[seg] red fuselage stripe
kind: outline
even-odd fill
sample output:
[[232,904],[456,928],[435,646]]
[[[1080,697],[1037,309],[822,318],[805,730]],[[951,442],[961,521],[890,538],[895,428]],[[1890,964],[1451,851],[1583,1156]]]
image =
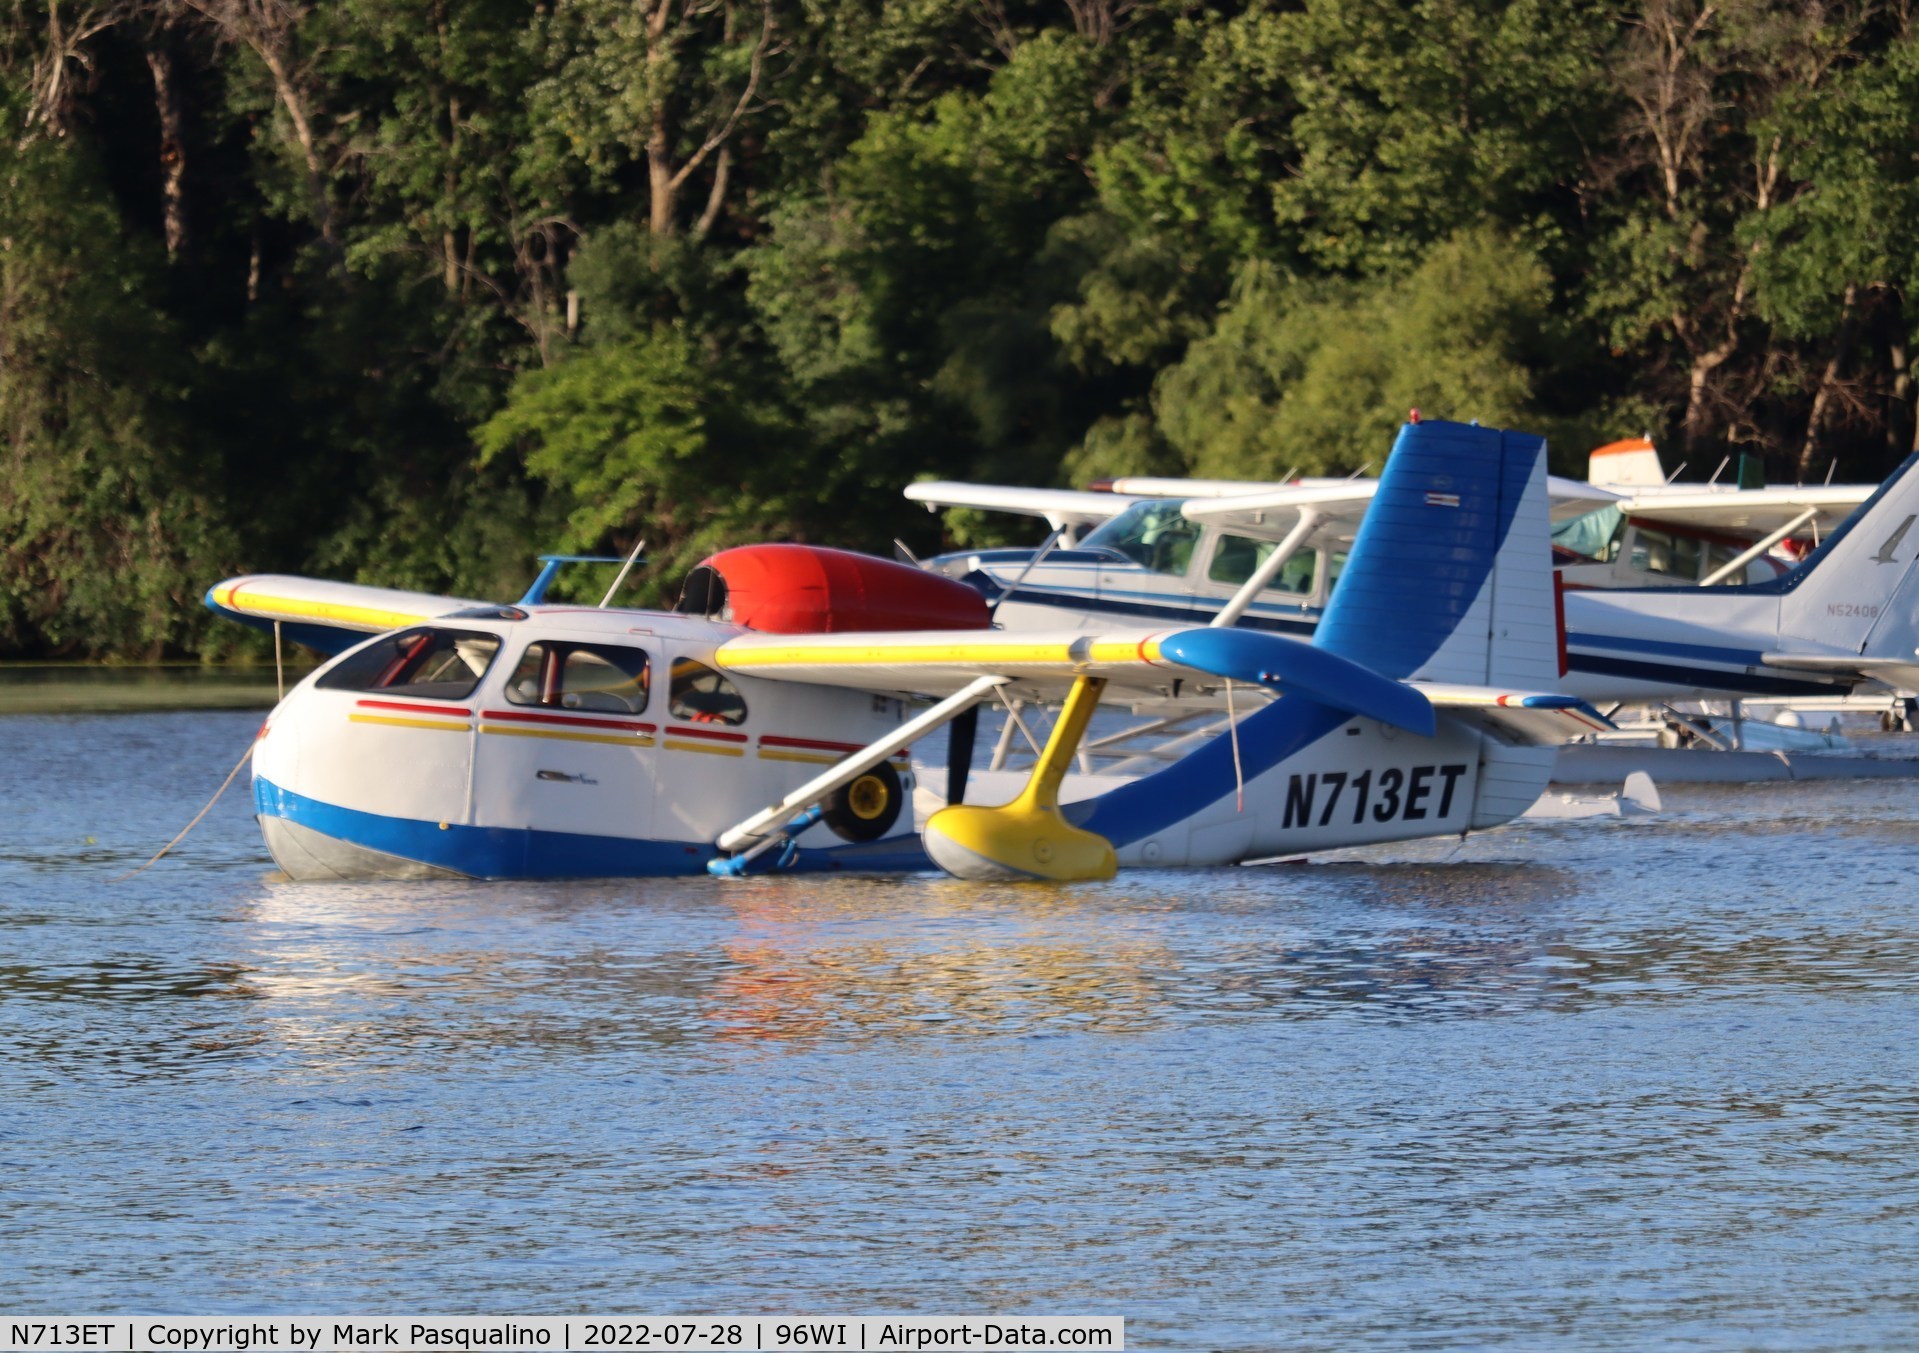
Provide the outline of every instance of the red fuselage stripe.
[[633,731],[639,733],[653,733],[657,730],[653,724],[577,716],[494,710],[486,710],[481,714],[484,719],[555,725],[603,728]]
[[777,735],[763,735],[760,740],[762,746],[796,748],[802,749],[851,753],[861,750],[860,745],[848,743]]
[[667,735],[679,737],[701,738],[719,741],[746,743],[750,741],[748,735],[720,731],[694,727],[674,726],[667,729]]

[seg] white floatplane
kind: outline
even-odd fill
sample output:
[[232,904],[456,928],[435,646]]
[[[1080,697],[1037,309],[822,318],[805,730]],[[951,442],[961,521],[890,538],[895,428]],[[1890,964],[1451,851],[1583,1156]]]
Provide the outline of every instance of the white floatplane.
[[[1403,430],[1314,641],[1222,626],[1023,632],[991,629],[984,600],[964,584],[889,561],[793,544],[725,550],[692,572],[676,613],[545,604],[550,569],[518,604],[502,605],[273,576],[229,579],[207,594],[214,611],[339,654],[288,693],[263,726],[254,755],[255,804],[271,852],[294,878],[408,874],[531,877],[737,872],[754,860],[804,869],[917,869],[932,861],[962,877],[1074,879],[1107,877],[1118,865],[1201,866],[1490,827],[1519,815],[1540,796],[1561,742],[1605,724],[1583,701],[1559,692],[1542,440],[1475,426],[1431,422]],[[999,808],[951,802],[914,834],[907,745],[998,692],[1065,703],[1023,792]],[[1058,787],[1095,707],[1109,687],[1161,697],[1240,693],[1243,718],[1165,768],[1063,808]],[[971,729],[951,739],[961,761],[970,756]],[[905,695],[939,697],[913,716]]]
[[[1603,524],[1607,560],[1555,551],[1560,565],[1653,560],[1672,572],[1631,587],[1616,575],[1602,588],[1580,584],[1580,568],[1562,569],[1565,689],[1596,703],[1837,695],[1857,686],[1919,688],[1919,595],[1912,578],[1919,537],[1907,538],[1919,506],[1919,477],[1910,459],[1881,485],[1764,490],[1588,485],[1553,479],[1554,537]],[[1056,530],[1041,549],[963,551],[926,561],[924,566],[977,587],[1007,629],[1220,623],[1290,635],[1309,636],[1327,615],[1352,542],[1374,508],[1379,481],[1355,480],[1256,486],[1219,481],[1115,480],[1115,493],[936,483],[910,485],[905,495],[930,507],[964,505],[1043,516]],[[1793,567],[1767,556],[1781,539],[1836,521],[1814,552]],[[1704,522],[1749,534],[1711,542]],[[1098,520],[1067,549],[1051,546]]]
[[[1641,436],[1609,444],[1590,452],[1587,482],[1548,476],[1555,567],[1569,587],[1678,587],[1765,582],[1781,576],[1873,494],[1876,484],[1830,484],[1763,487],[1715,480],[1703,484],[1671,482],[1652,441]],[[1068,549],[1128,511],[1143,529],[1167,540],[1155,559],[1151,590],[1169,597],[1188,593],[1224,603],[1304,507],[1312,509],[1318,521],[1286,568],[1267,585],[1262,601],[1322,607],[1377,481],[1355,476],[1267,482],[1155,477],[1111,478],[1079,491],[935,481],[909,485],[904,496],[931,509],[958,507],[1042,518],[1059,534],[1056,543]],[[1191,504],[1197,542],[1185,550],[1160,501],[1155,508],[1137,509],[1141,502],[1169,499]],[[992,555],[1003,571],[1031,557],[1027,550]],[[1126,535],[1103,530],[1102,540]]]

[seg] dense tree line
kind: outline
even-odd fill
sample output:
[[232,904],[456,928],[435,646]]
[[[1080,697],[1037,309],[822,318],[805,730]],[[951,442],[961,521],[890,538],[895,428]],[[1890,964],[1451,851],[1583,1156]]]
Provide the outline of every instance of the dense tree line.
[[1375,468],[1406,408],[1543,430],[1571,472],[1596,442],[1648,430],[1699,478],[1732,452],[1760,454],[1772,479],[1879,477],[1915,443],[1912,288],[1919,270],[1919,44],[1904,0],[755,0],[0,0],[0,655],[210,653],[239,640],[204,623],[199,592],[236,570],[290,570],[485,596],[517,595],[539,548],[618,550],[647,539],[655,597],[705,550],[751,537],[927,547],[939,528],[897,497],[919,475],[1060,484],[1137,471],[1251,477]]

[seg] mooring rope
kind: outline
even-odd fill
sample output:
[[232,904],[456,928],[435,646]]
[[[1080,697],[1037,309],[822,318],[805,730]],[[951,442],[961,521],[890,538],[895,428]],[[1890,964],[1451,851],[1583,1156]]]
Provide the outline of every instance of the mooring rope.
[[1229,717],[1229,729],[1236,781],[1236,812],[1244,813],[1244,783],[1236,716],[1234,708],[1234,682],[1228,677],[1225,682],[1225,688]]
[[186,826],[155,855],[136,869],[109,879],[108,883],[116,883],[132,877],[155,864],[185,838],[216,804],[251,757],[258,740],[251,743],[214,795]]

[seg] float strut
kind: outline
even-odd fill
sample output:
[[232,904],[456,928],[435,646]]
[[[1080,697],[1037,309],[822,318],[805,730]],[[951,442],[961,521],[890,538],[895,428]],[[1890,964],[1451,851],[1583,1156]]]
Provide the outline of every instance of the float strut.
[[1011,802],[1000,807],[950,806],[931,816],[922,835],[929,855],[951,874],[969,879],[1029,879],[1069,881],[1110,879],[1116,871],[1116,855],[1109,840],[1065,821],[1058,804],[1058,791],[1107,683],[1104,679],[1082,676],[1076,681],[1023,792]]

